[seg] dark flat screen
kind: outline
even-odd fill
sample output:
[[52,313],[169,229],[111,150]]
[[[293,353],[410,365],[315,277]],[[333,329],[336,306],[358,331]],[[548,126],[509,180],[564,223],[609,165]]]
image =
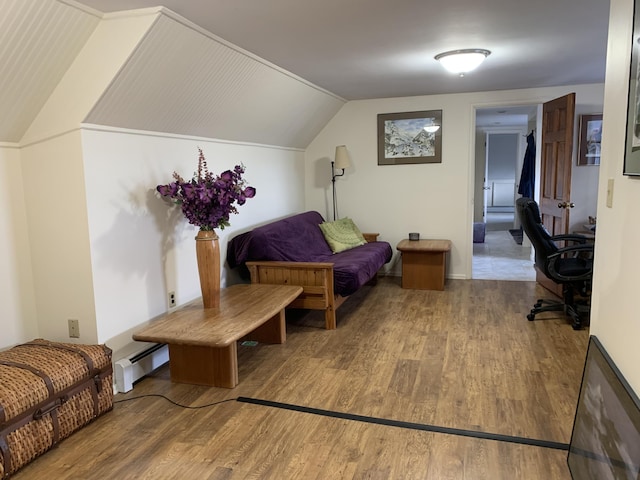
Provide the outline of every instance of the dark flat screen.
[[640,402],[597,338],[591,335],[588,349],[567,462],[574,480],[618,480],[623,479],[636,480],[640,479]]

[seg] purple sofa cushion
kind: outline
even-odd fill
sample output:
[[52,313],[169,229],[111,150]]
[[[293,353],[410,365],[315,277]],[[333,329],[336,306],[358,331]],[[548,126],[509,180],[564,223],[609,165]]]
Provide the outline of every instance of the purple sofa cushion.
[[358,289],[372,278],[384,264],[390,261],[392,257],[392,249],[388,242],[372,242],[339,253],[333,254],[329,261],[334,262],[334,292],[343,296],[347,296],[355,293]]
[[311,211],[285,218],[263,226],[258,227],[251,231],[240,235],[232,239],[228,244],[227,261],[232,268],[248,261],[293,261],[324,262],[333,255],[319,227],[324,220],[318,212]]
[[324,220],[318,212],[312,211],[285,218],[257,228],[249,232],[236,236],[229,241],[227,249],[227,261],[230,267],[234,268],[248,261],[287,261],[310,262],[327,262],[334,263],[334,292],[344,296],[351,295],[374,276],[380,268],[392,258],[392,247],[386,242],[373,242],[334,254],[327,243],[319,226]]

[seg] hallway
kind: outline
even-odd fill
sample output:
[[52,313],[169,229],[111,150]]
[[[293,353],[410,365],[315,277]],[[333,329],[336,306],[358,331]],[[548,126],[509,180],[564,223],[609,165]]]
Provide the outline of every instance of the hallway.
[[531,247],[523,247],[515,242],[508,230],[513,227],[513,212],[488,212],[484,243],[473,243],[472,279],[480,279],[526,281],[535,281],[535,271],[533,267],[532,251]]

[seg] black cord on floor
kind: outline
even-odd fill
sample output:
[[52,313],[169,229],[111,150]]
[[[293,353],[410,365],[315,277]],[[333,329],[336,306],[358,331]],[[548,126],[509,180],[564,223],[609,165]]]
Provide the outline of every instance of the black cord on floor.
[[244,397],[237,397],[199,406],[182,405],[161,394],[146,394],[135,397],[114,401],[113,404],[149,397],[160,397],[179,407],[187,409],[202,409],[233,401],[265,406],[294,411],[342,419],[382,425],[454,435],[519,444],[568,451],[571,445],[565,443],[498,434],[472,430],[468,430],[402,421],[345,413],[271,401]]
[[175,405],[182,408],[189,409],[199,409],[211,407],[221,404],[226,402],[237,401],[237,398],[233,398],[198,406],[192,406],[180,404],[163,395],[159,394],[146,394],[119,400],[114,400],[113,403],[115,404],[150,397],[157,397],[162,398]]
[[513,443],[562,450],[569,450],[570,446],[564,443],[513,436],[461,429],[409,422],[339,412],[271,401],[244,397],[238,397],[237,401],[247,403],[324,416],[368,423],[418,430],[462,436]]

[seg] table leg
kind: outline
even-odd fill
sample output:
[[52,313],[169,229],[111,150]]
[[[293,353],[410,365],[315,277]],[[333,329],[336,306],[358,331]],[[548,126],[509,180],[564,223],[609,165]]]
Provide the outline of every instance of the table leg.
[[276,344],[283,344],[286,340],[286,332],[285,311],[283,309],[262,325],[244,337],[243,340],[253,340],[261,343]]
[[235,341],[230,346],[217,348],[202,346],[169,344],[170,369],[171,381],[176,382],[230,388],[234,388],[238,383],[237,345]]

